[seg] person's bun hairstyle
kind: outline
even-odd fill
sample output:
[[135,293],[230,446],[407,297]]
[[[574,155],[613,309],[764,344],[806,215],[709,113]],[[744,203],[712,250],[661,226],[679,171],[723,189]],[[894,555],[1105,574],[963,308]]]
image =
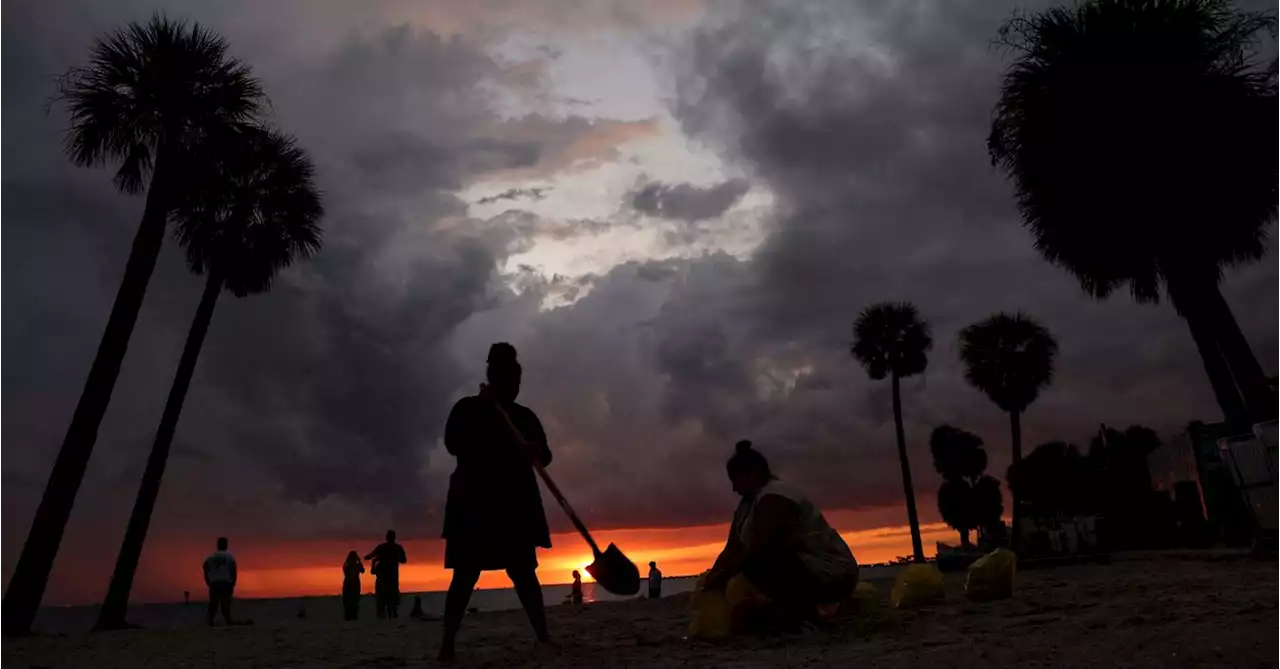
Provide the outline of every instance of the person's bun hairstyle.
[[755,450],[750,440],[740,440],[735,445],[735,451],[726,464],[727,469],[731,472],[753,470],[764,474],[766,478],[772,479],[774,476],[764,455]]
[[494,365],[509,365],[517,362],[517,350],[510,344],[505,342],[493,343],[488,351],[487,364]]

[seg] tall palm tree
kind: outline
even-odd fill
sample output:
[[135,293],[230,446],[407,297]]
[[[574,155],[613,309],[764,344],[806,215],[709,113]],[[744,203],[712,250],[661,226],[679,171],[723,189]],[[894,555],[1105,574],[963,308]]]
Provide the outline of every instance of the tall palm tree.
[[134,23],[93,43],[88,65],[70,70],[61,81],[61,97],[70,108],[71,126],[64,148],[74,162],[84,167],[118,164],[114,184],[125,193],[139,193],[149,181],[145,208],[106,328],[22,551],[3,598],[3,632],[9,635],[28,633],[38,609],[104,415],[165,234],[166,221],[179,185],[174,178],[183,171],[187,153],[220,127],[249,120],[258,114],[263,91],[247,66],[228,56],[224,39],[198,26],[172,21],[158,15],[145,24]]
[[1278,169],[1273,147],[1278,142],[1276,64],[1258,60],[1253,48],[1262,31],[1275,31],[1275,15],[1236,11],[1224,0],[1090,0],[1075,6],[1014,15],[1002,28],[999,40],[1016,55],[1005,75],[988,145],[993,162],[1015,181],[1021,215],[1043,257],[1075,274],[1086,292],[1101,300],[1127,283],[1137,302],[1157,302],[1163,289],[1179,314],[1186,320],[1219,403],[1228,420],[1236,424],[1276,417],[1277,400],[1218,287],[1224,267],[1259,260],[1266,251],[1267,226],[1276,216]]
[[[966,327],[959,333],[960,357],[965,367],[965,379],[970,385],[984,393],[1001,409],[1009,413],[1013,465],[1022,461],[1021,432],[1021,416],[1037,398],[1040,391],[1052,382],[1057,344],[1049,331],[1029,316],[1021,313],[1010,314],[999,313]],[[1013,501],[1012,523],[1014,546],[1018,544],[1020,532],[1019,523],[1020,516],[1018,491],[1011,486]]]
[[128,599],[184,401],[220,293],[225,290],[238,297],[269,291],[275,274],[298,258],[309,258],[320,249],[322,204],[313,182],[314,167],[304,151],[285,135],[249,127],[234,132],[220,145],[208,169],[194,171],[207,186],[180,200],[174,213],[177,240],[185,247],[189,269],[206,277],[205,286],[170,390],[105,600],[99,615],[97,629],[125,628]]
[[855,341],[850,352],[864,367],[872,380],[883,380],[887,376],[891,378],[893,410],[897,444],[913,547],[913,557],[916,562],[924,562],[924,556],[910,467],[905,440],[900,393],[900,379],[923,372],[927,366],[927,353],[933,345],[929,325],[920,319],[916,307],[908,302],[893,303],[885,302],[869,306],[860,313],[853,327]]

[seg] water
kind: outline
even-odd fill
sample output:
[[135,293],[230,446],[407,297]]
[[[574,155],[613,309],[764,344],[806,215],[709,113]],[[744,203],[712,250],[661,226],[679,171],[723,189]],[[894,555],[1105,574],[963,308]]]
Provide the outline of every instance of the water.
[[[234,602],[232,612],[237,620],[251,619],[255,625],[278,626],[300,624],[315,621],[339,621],[343,618],[340,596],[334,596],[270,599],[239,599]],[[206,625],[203,593],[192,593],[203,599],[190,603],[137,604],[130,607],[129,622],[150,629],[184,629]],[[98,606],[42,608],[35,625],[39,632],[73,634],[88,631],[96,621]],[[469,606],[480,611],[497,611],[520,609],[520,603],[513,589],[480,589],[473,593]],[[433,617],[443,614],[445,592],[423,592],[402,594],[401,617],[407,617],[415,594],[422,597],[424,611]],[[647,581],[642,581],[641,594],[629,597],[614,596],[591,582],[584,583],[584,599],[587,603],[630,600],[647,596]],[[896,576],[902,565],[864,565],[860,570],[860,580],[884,582]],[[666,597],[692,592],[697,577],[668,577],[663,579],[662,594]],[[567,584],[543,585],[543,598],[546,606],[557,606],[569,602],[572,587]],[[372,619],[375,615],[373,594],[366,594],[361,597],[360,614],[362,619]],[[300,610],[305,612],[305,619],[297,618]]]
[[[255,625],[292,625],[314,620],[342,620],[341,598],[335,595],[311,597],[272,599],[236,599],[231,612],[237,620],[251,619]],[[138,604],[130,606],[129,621],[148,629],[182,629],[205,625],[205,603],[202,598],[191,603]],[[42,609],[34,627],[41,632],[73,634],[88,631],[96,621],[98,605]],[[495,611],[519,609],[521,605],[513,589],[480,589],[473,593],[469,606],[480,611]],[[421,596],[424,610],[428,615],[439,616],[443,612],[445,593],[441,592],[402,593],[400,615],[407,618],[415,595]],[[582,585],[586,603],[635,599],[647,596],[647,583],[642,582],[641,595],[625,597],[614,596],[590,581]],[[543,586],[543,598],[546,606],[558,606],[570,601],[571,584],[556,584]],[[664,578],[663,597],[692,592],[696,579],[692,577]],[[375,617],[374,598],[372,594],[364,594],[361,599],[360,612],[362,619]],[[305,611],[305,619],[298,619],[299,610]]]

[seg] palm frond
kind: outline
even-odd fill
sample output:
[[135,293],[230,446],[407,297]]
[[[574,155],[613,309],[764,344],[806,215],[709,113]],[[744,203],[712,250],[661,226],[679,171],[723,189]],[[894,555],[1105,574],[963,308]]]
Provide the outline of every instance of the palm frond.
[[216,268],[229,291],[239,297],[270,290],[275,276],[297,259],[312,257],[321,247],[323,238],[320,222],[324,212],[320,194],[314,183],[314,165],[292,137],[252,125],[229,126],[202,155],[189,171],[200,187],[193,187],[174,212],[174,236],[185,249],[189,267],[198,274]]
[[199,25],[171,20],[158,13],[146,23],[133,23],[92,43],[88,64],[69,70],[60,78],[57,99],[68,107],[70,127],[65,140],[65,152],[77,165],[91,167],[120,162],[115,185],[127,192],[140,192],[150,171],[155,168],[162,143],[176,152],[190,150],[219,125],[252,120],[259,113],[263,90],[246,65],[228,55],[226,40]]
[[853,326],[854,342],[849,352],[865,367],[871,379],[880,380],[892,372],[899,377],[906,377],[923,372],[927,366],[927,352],[933,347],[930,326],[920,319],[916,307],[908,302],[891,303],[885,302],[869,306],[860,313]]
[[965,328],[959,334],[960,356],[965,368],[965,379],[972,386],[985,394],[1004,411],[1022,411],[1037,399],[1040,391],[1051,383],[1054,378],[1057,343],[1047,329],[1030,317],[1021,313],[1010,314],[998,313]]
[[1269,147],[1278,139],[1275,61],[1260,63],[1256,47],[1260,33],[1275,30],[1275,13],[1238,12],[1223,0],[1091,0],[1072,7],[1015,13],[1003,26],[996,41],[1015,56],[1004,77],[987,144],[993,164],[1012,177],[1024,225],[1033,233],[1037,250],[1051,262],[1071,271],[1089,294],[1101,300],[1126,283],[1137,301],[1156,301],[1169,268],[1197,265],[1212,267],[1255,261],[1265,253],[1267,223],[1276,216],[1278,169]]

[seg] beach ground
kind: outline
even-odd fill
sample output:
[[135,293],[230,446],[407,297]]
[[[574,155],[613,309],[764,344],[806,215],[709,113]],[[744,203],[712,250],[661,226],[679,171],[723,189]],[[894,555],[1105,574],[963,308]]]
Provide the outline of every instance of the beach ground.
[[[557,641],[553,648],[536,648],[521,611],[481,613],[467,617],[459,643],[458,667],[799,667],[803,666],[946,667],[1277,667],[1277,562],[1233,554],[1185,552],[1119,555],[1110,565],[1089,564],[1020,571],[1014,599],[984,604],[968,603],[963,599],[963,574],[948,576],[946,602],[917,610],[892,610],[887,605],[889,582],[878,582],[882,602],[873,610],[843,619],[828,630],[797,637],[772,639],[738,638],[716,643],[685,640],[690,615],[688,595],[661,600],[600,603],[575,610],[561,606],[549,607],[550,624]],[[41,636],[3,642],[5,668],[86,668],[329,667],[356,668],[433,666],[440,631],[438,622],[364,620],[356,623],[308,619],[285,624],[191,630],[150,630]]]

